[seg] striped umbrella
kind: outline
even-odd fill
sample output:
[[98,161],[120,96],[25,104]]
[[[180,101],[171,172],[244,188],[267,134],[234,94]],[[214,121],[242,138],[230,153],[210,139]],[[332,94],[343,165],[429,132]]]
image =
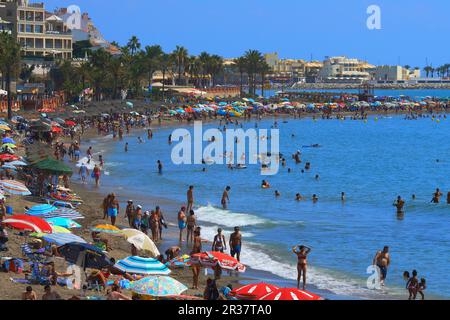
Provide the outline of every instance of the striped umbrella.
[[245,300],[255,300],[260,298],[270,293],[279,289],[278,287],[269,284],[263,283],[254,283],[256,284],[251,284],[243,286],[239,288],[232,290],[230,294],[237,297],[237,298]]
[[157,275],[167,275],[172,272],[163,264],[159,261],[155,259],[151,258],[146,258],[135,256],[131,256],[117,262],[115,267],[124,272],[132,274]]
[[28,164],[26,162],[17,160],[15,161],[13,161],[8,164],[18,167],[16,166],[27,166]]
[[131,284],[130,290],[138,294],[145,295],[149,295],[155,297],[164,297],[178,295],[188,290],[186,286],[178,281],[170,277],[166,276],[153,276],[151,277],[147,277],[140,280],[136,281]]
[[74,242],[81,243],[86,243],[86,241],[82,238],[76,235],[69,233],[54,233],[56,234],[45,235],[42,239],[50,243],[54,243],[59,246]]
[[97,225],[96,227],[92,228],[91,227],[91,231],[105,233],[114,234],[118,234],[122,231],[120,229],[114,226],[106,224],[102,225]]
[[7,225],[15,229],[35,232],[42,233],[52,233],[52,229],[50,225],[44,220],[37,217],[26,215],[15,215],[10,218],[3,220],[3,224]]
[[28,215],[37,216],[41,216],[47,213],[49,213],[56,210],[57,208],[57,207],[47,204],[43,204],[41,205],[37,205],[28,210],[26,210],[26,212]]
[[39,217],[46,219],[55,218],[67,218],[73,220],[84,219],[84,216],[76,210],[67,208],[57,208],[57,209],[51,212],[43,214]]
[[271,301],[278,300],[324,300],[321,297],[306,291],[300,290],[296,288],[283,288],[276,290],[258,299],[259,300],[269,300]]
[[3,189],[5,191],[11,194],[18,195],[23,195],[23,196],[27,195],[31,195],[31,193],[26,186],[22,183],[12,180],[0,180],[0,185]]
[[45,220],[51,225],[54,226],[58,226],[70,229],[73,228],[80,228],[81,226],[81,225],[70,219],[66,218],[50,218]]

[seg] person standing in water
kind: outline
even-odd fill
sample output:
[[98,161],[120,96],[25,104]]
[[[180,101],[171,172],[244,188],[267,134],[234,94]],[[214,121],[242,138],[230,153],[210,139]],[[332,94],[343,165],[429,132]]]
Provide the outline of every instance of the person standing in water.
[[185,209],[184,205],[178,213],[178,218],[179,234],[179,240],[180,244],[182,243],[183,231],[186,229],[187,225],[187,218],[185,213],[186,211],[186,207]]
[[93,170],[93,174],[95,181],[96,187],[99,187],[99,183],[101,172],[100,167],[96,164]]
[[218,233],[219,234],[215,235],[214,240],[212,246],[212,251],[219,252],[224,252],[224,250],[227,250],[226,245],[226,241],[225,237],[222,233],[223,230],[220,228],[218,229]]
[[436,203],[436,204],[440,203],[440,199],[443,194],[441,193],[439,188],[437,188],[435,194],[434,192],[433,197],[431,201],[432,203]]
[[234,228],[234,233],[231,234],[230,237],[229,243],[230,247],[230,255],[234,258],[235,254],[237,260],[240,261],[240,255],[242,247],[242,233],[241,235],[239,226]]
[[193,208],[194,200],[193,192],[194,186],[191,185],[188,190],[187,193],[187,207],[186,212],[190,212]]
[[399,216],[403,216],[404,214],[403,207],[404,209],[405,201],[400,197],[402,196],[398,196],[397,200],[396,201],[393,205],[397,208],[397,215]]
[[307,257],[310,252],[311,252],[311,248],[308,247],[303,245],[299,246],[298,245],[293,247],[292,252],[297,255],[298,261],[297,268],[298,272],[297,283],[297,288],[300,289],[300,282],[303,277],[303,290],[305,290],[306,286],[307,261]]
[[159,159],[157,162],[158,170],[159,175],[162,175],[162,171],[163,167],[162,163]]
[[373,265],[375,265],[379,268],[380,272],[380,283],[383,287],[387,276],[388,266],[389,268],[390,262],[389,247],[385,246],[382,251],[378,251],[375,256],[373,260]]
[[128,150],[128,141],[125,145],[125,148],[124,150],[127,154]]
[[227,204],[231,203],[230,202],[229,197],[229,192],[231,189],[231,187],[229,186],[227,186],[223,193],[221,201],[222,206],[225,211],[227,208]]

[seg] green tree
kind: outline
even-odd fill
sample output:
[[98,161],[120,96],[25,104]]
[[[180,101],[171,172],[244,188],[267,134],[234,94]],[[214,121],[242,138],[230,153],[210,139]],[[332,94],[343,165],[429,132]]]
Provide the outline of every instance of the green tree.
[[158,68],[160,64],[160,60],[163,53],[161,46],[157,45],[154,45],[150,46],[146,46],[144,49],[145,55],[144,62],[146,70],[148,74],[148,84],[151,85],[153,77],[154,72],[157,71]]
[[177,69],[178,77],[178,85],[181,85],[181,78],[187,63],[188,59],[189,59],[188,50],[182,46],[177,45],[175,50],[172,52],[173,58],[174,62],[175,60],[175,65]]
[[138,51],[141,47],[141,44],[139,40],[136,36],[132,36],[130,40],[128,41],[127,46],[130,50],[131,51],[131,55],[134,56]]
[[7,96],[8,114],[9,121],[12,117],[12,106],[11,85],[12,77],[17,77],[20,71],[21,53],[21,49],[19,45],[11,34],[4,32],[0,32],[0,66],[2,66],[2,72],[5,76]]
[[249,94],[253,96],[256,96],[256,76],[259,72],[261,66],[264,62],[265,60],[263,56],[260,51],[254,50],[248,50],[245,54],[244,56],[247,63],[246,69],[249,76]]

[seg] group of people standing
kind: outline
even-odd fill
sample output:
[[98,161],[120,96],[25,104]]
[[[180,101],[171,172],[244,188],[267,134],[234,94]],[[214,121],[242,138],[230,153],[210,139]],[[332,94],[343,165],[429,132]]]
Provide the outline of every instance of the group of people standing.
[[128,221],[130,227],[141,231],[146,234],[148,234],[150,230],[152,240],[155,242],[162,240],[162,229],[167,227],[163,214],[159,206],[156,207],[155,210],[149,211],[144,211],[141,205],[134,206],[133,200],[128,200],[128,202],[125,211],[125,217]]

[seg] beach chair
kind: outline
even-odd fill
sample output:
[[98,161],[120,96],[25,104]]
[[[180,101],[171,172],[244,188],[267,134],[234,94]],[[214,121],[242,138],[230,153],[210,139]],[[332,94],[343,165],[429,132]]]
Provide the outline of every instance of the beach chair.
[[23,244],[21,247],[22,252],[23,256],[30,260],[31,261],[35,262],[36,261],[38,262],[43,260],[44,259],[43,254],[45,251],[45,249],[41,249],[37,251],[33,251],[31,247],[27,244]]

